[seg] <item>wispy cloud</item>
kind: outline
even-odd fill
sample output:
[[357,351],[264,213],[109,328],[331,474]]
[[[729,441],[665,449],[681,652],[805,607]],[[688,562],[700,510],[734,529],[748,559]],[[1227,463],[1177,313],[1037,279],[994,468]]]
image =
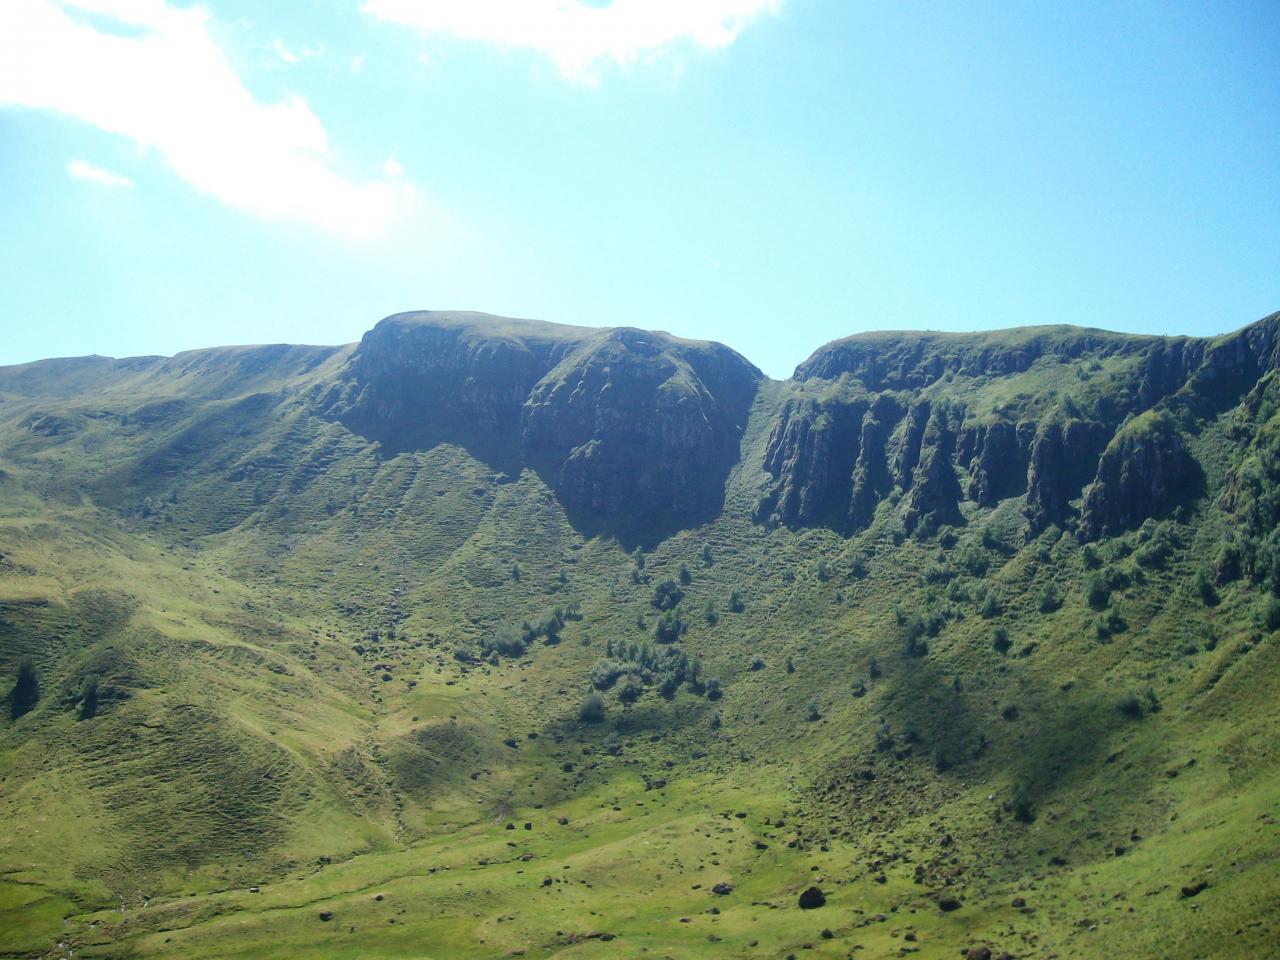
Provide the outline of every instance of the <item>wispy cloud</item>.
[[414,28],[425,34],[447,34],[468,40],[491,43],[506,48],[527,48],[549,57],[567,78],[590,81],[601,63],[624,65],[660,54],[682,41],[710,51],[731,45],[750,20],[779,8],[783,0],[614,0],[606,6],[581,0],[365,0],[361,9],[376,18]]
[[202,7],[176,8],[161,0],[0,0],[0,104],[60,112],[159,152],[178,176],[196,189],[240,211],[269,220],[303,223],[350,238],[368,238],[384,231],[400,208],[415,198],[410,185],[385,177],[356,181],[338,172],[324,127],[303,99],[292,95],[276,103],[260,102],[244,85],[210,31],[209,15]]
[[276,38],[271,45],[274,52],[282,62],[292,65],[321,56],[324,52],[322,47],[318,46],[314,48],[303,48],[296,50],[287,47],[281,38]]
[[73,159],[67,165],[67,172],[73,178],[113,187],[133,187],[133,181],[129,178],[79,159]]

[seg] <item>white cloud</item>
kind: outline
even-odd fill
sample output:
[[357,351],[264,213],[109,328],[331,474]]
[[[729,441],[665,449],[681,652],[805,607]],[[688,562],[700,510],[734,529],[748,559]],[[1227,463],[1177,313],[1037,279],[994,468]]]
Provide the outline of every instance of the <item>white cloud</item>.
[[393,157],[388,159],[384,165],[384,170],[387,176],[394,180],[402,177],[405,171],[403,165]]
[[303,48],[296,51],[287,47],[281,38],[276,38],[272,44],[272,49],[282,62],[289,64],[295,64],[321,56],[323,52],[323,47],[309,48]]
[[548,56],[567,78],[590,81],[599,63],[611,61],[621,66],[659,54],[681,41],[712,51],[732,44],[743,27],[758,15],[778,10],[783,0],[614,0],[606,6],[584,0],[365,0],[362,9],[376,18],[417,29],[426,34],[448,34],[464,39],[491,43],[506,48],[526,48]]
[[67,173],[74,178],[113,187],[133,187],[133,181],[127,177],[112,172],[79,159],[72,159],[67,166]]
[[414,199],[412,187],[385,179],[354,181],[337,172],[324,127],[301,98],[292,95],[277,103],[260,102],[244,85],[209,31],[209,16],[202,7],[176,9],[163,0],[0,0],[0,104],[61,112],[158,152],[189,185],[240,211],[265,219],[310,224],[332,233],[357,239],[372,237],[387,228],[398,209]]

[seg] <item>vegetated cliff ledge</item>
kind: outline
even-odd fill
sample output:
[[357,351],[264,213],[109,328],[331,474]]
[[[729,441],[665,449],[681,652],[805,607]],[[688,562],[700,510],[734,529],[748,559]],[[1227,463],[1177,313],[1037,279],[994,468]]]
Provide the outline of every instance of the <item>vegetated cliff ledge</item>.
[[366,335],[352,357],[341,384],[328,396],[328,412],[354,431],[379,442],[389,451],[424,449],[443,442],[456,443],[499,470],[512,472],[529,465],[552,487],[576,527],[587,532],[611,534],[629,543],[653,542],[685,526],[711,519],[721,510],[727,473],[739,459],[739,442],[762,374],[740,355],[723,345],[630,328],[592,329],[466,313],[417,312],[389,316]]
[[969,334],[903,332],[861,334],[826,344],[795,370],[794,391],[773,423],[764,463],[771,480],[758,503],[757,519],[795,526],[825,526],[847,533],[866,527],[884,503],[897,512],[906,533],[925,525],[962,522],[964,507],[992,507],[1002,499],[1021,496],[1029,537],[1054,524],[1075,528],[1087,540],[1118,532],[1174,510],[1203,493],[1203,473],[1188,450],[1182,432],[1239,403],[1267,372],[1280,366],[1280,313],[1229,335],[1208,339],[1124,335],[1073,327],[1042,327]]

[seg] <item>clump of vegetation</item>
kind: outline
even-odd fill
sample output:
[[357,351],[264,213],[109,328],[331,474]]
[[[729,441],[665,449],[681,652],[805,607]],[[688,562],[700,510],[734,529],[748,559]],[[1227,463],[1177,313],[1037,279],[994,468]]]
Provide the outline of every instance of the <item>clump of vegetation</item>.
[[15,682],[9,694],[10,717],[16,719],[30,712],[37,704],[39,697],[39,680],[37,671],[31,658],[23,657],[18,663]]
[[669,611],[676,607],[684,598],[684,593],[674,580],[668,578],[660,582],[655,588],[650,602],[652,606],[661,611]]
[[734,613],[742,613],[745,609],[745,604],[742,593],[736,589],[731,592],[728,604],[730,611]]
[[85,680],[80,690],[78,698],[79,699],[78,716],[81,720],[90,719],[96,715],[99,703],[98,679],[94,676]]
[[678,577],[680,584],[687,586],[692,583],[692,575],[687,565],[682,563],[679,570]]
[[678,640],[688,627],[683,619],[679,608],[667,609],[656,621],[653,632],[655,638],[661,643],[673,643]]
[[633,702],[639,694],[626,683],[632,680],[642,689],[653,685],[666,700],[672,698],[683,683],[696,693],[701,689],[702,662],[696,657],[688,657],[679,647],[657,646],[646,641],[616,642],[611,640],[606,642],[606,656],[593,664],[589,673],[590,682],[596,690],[604,691],[610,689],[622,678],[623,682],[618,694],[624,702]]
[[1061,597],[1055,585],[1051,583],[1047,583],[1044,587],[1039,596],[1038,603],[1038,608],[1041,613],[1046,614],[1054,612],[1060,608],[1062,602]]
[[815,699],[807,705],[806,712],[806,720],[810,722],[815,722],[821,718],[820,707]]
[[1029,789],[1023,784],[1017,783],[1013,788],[1008,806],[1015,820],[1025,824],[1033,822],[1035,818],[1033,803]]
[[1100,573],[1095,573],[1086,580],[1086,599],[1089,606],[1095,610],[1104,610],[1110,602],[1111,587],[1107,578]]
[[1218,592],[1212,580],[1204,570],[1198,570],[1194,580],[1194,590],[1204,605],[1208,607],[1217,606],[1220,601]]
[[998,626],[991,632],[991,644],[993,649],[1002,654],[1007,653],[1010,648],[1011,644],[1010,638],[1007,629],[1002,626]]
[[590,693],[583,700],[579,707],[577,717],[582,722],[592,724],[602,723],[605,718],[605,706],[603,698],[595,693]]
[[1001,605],[994,592],[988,591],[983,599],[979,609],[979,615],[985,619],[992,619],[1001,615],[1002,611]]
[[754,654],[749,663],[749,670],[754,672],[764,669],[767,663],[761,654]]
[[714,626],[718,623],[719,617],[718,611],[713,600],[708,600],[704,609],[704,619],[708,626]]

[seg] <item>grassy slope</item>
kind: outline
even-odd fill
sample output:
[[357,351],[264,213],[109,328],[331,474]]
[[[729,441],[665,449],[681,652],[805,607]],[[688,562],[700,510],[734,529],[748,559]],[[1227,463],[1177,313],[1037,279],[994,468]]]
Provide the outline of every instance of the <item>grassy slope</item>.
[[[42,670],[41,705],[0,732],[0,937],[0,954],[103,956],[594,956],[819,956],[949,956],[977,941],[1022,956],[1262,956],[1280,933],[1276,774],[1278,645],[1255,620],[1260,599],[1238,584],[1207,608],[1189,585],[1222,524],[1212,505],[1173,530],[1179,545],[1162,567],[1135,563],[1136,533],[1099,549],[1104,568],[1129,575],[1110,601],[1128,627],[1099,640],[1082,548],[1051,533],[1022,546],[1016,500],[972,515],[953,546],[894,540],[891,510],[857,538],[750,525],[770,416],[790,386],[765,386],[720,520],[667,541],[645,562],[650,584],[632,582],[630,559],[609,542],[581,540],[535,475],[503,480],[453,446],[381,460],[357,438],[309,416],[302,398],[343,356],[276,359],[251,375],[210,354],[185,377],[130,370],[107,389],[31,402],[11,388],[1,404],[0,663],[31,652]],[[683,690],[669,703],[651,691],[626,710],[609,694],[607,724],[583,727],[573,717],[606,639],[642,639],[652,586],[688,565],[686,648],[725,684],[718,704]],[[452,650],[567,599],[583,603],[558,643],[494,665],[463,666]],[[1066,366],[1046,364],[1017,379],[931,387],[964,396],[979,413],[1026,392],[1077,381]],[[906,656],[895,608],[951,611],[924,658]],[[132,694],[80,722],[63,698],[91,671]],[[1162,709],[1129,720],[1115,704],[1151,688]],[[74,425],[44,436],[21,426],[37,407]],[[798,911],[795,896],[818,877],[830,901],[821,911]],[[1196,450],[1211,473],[1225,443],[1210,424]],[[1031,798],[1035,820],[1020,824],[1005,807],[1016,784]],[[1056,583],[1062,607],[1042,614],[1037,601],[1046,582]],[[983,588],[1001,598],[998,615],[980,615]],[[1192,900],[1178,890],[1197,878],[1213,884]],[[998,624],[1011,636],[1007,654],[990,644]],[[943,891],[963,902],[945,914],[934,903]],[[930,586],[921,575],[941,567],[956,575]],[[745,594],[745,612],[727,611],[732,589]],[[700,616],[708,599],[721,610],[715,627]],[[1006,547],[984,548],[984,528]],[[601,748],[617,732],[617,756]]]

